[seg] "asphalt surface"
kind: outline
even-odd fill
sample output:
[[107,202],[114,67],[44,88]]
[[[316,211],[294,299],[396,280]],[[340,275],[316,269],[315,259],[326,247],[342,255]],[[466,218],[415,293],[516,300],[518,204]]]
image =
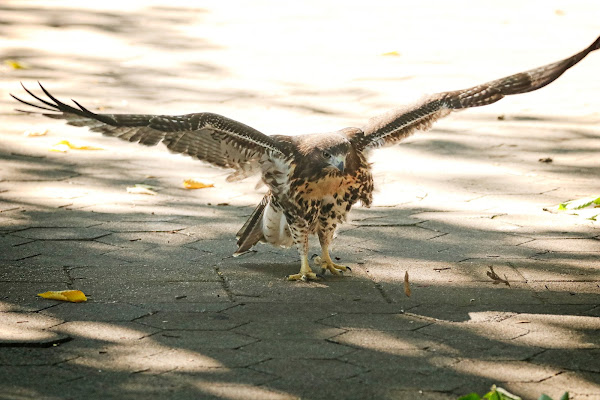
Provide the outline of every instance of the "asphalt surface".
[[[600,195],[600,101],[600,54],[592,54],[547,88],[487,107],[455,114],[399,146],[373,153],[377,192],[372,209],[356,208],[334,242],[333,254],[353,272],[308,283],[284,280],[299,269],[298,252],[259,245],[255,252],[234,259],[235,235],[262,195],[254,180],[228,184],[224,172],[164,150],[125,143],[51,120],[15,112],[10,93],[25,97],[20,81],[35,89],[37,79],[61,99],[74,98],[97,112],[184,113],[209,110],[242,121],[266,133],[300,134],[361,125],[367,118],[427,93],[464,87],[558,60],[581,50],[598,36],[598,2],[505,2],[483,7],[464,2],[428,2],[411,7],[380,2],[319,3],[237,2],[105,2],[97,5],[60,1],[50,3],[6,1],[0,8],[0,121],[0,399],[131,399],[164,398],[276,399],[453,399],[471,392],[485,393],[493,383],[530,400],[545,393],[557,399],[567,390],[573,399],[600,399],[600,233],[597,222],[555,210],[564,201]],[[84,304],[41,299],[38,292],[79,289],[89,297]],[[48,151],[62,140],[103,150]],[[212,180],[215,187],[196,190],[183,189],[183,179]],[[152,185],[156,195],[127,193],[136,184]],[[25,131],[46,132],[43,136],[25,136]]]

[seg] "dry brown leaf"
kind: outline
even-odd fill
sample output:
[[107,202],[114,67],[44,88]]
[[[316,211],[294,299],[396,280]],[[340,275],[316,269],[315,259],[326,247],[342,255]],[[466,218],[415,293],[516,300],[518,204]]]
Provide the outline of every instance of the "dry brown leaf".
[[201,189],[205,188],[214,187],[214,183],[210,181],[204,180],[206,181],[198,181],[191,179],[187,179],[182,182],[185,189]]
[[408,271],[405,272],[404,281],[404,291],[406,296],[409,297],[411,296],[411,290],[409,280],[409,276]]
[[60,152],[66,152],[70,149],[77,150],[103,150],[102,148],[98,147],[82,145],[77,145],[73,144],[66,140],[61,140],[50,148],[49,151]]
[[43,298],[64,301],[79,303],[77,302],[83,302],[87,301],[87,298],[83,292],[79,290],[65,290],[63,291],[49,291],[42,293],[40,293],[37,295]]

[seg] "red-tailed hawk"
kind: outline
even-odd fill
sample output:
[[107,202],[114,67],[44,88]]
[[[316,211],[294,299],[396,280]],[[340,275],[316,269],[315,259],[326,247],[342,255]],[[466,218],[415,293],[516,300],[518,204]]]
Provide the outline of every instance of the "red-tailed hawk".
[[462,90],[438,93],[427,97],[415,104],[397,109],[370,120],[363,128],[348,128],[335,132],[290,137],[279,135],[268,136],[242,123],[211,113],[199,113],[175,116],[163,115],[101,114],[90,111],[75,101],[75,107],[62,103],[40,85],[48,99],[41,98],[24,87],[25,91],[43,104],[34,104],[12,96],[18,101],[45,111],[43,115],[53,118],[66,120],[68,124],[88,127],[93,131],[146,145],[155,145],[161,141],[173,152],[185,154],[220,167],[233,169],[231,180],[241,179],[259,173],[269,190],[238,234],[238,249],[235,254],[241,254],[259,242],[265,242],[278,246],[297,246],[301,259],[299,274],[288,276],[288,280],[310,280],[319,278],[311,269],[307,256],[309,235],[317,234],[323,251],[318,260],[323,270],[338,274],[348,268],[332,261],[329,250],[337,226],[344,222],[352,206],[359,201],[368,207],[372,202],[373,179],[367,157],[370,150],[395,144],[418,130],[428,130],[434,122],[455,110],[492,104],[507,95],[524,93],[539,89],[553,81],[592,51],[600,48],[600,37],[583,51],[561,61]]

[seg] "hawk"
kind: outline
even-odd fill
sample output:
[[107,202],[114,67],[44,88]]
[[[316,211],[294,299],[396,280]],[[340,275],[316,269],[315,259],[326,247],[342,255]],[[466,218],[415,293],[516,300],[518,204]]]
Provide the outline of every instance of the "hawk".
[[285,247],[295,245],[299,252],[301,262],[299,274],[287,276],[289,280],[316,280],[320,277],[312,271],[307,257],[309,235],[317,234],[321,248],[321,256],[316,259],[323,272],[329,271],[336,276],[350,268],[332,262],[329,250],[336,229],[345,219],[352,206],[358,202],[368,207],[372,201],[374,184],[368,156],[372,149],[396,144],[416,131],[429,129],[434,122],[456,110],[487,105],[498,101],[505,96],[533,91],[548,85],[594,50],[600,49],[600,37],[584,50],[563,60],[466,89],[433,94],[414,104],[393,110],[369,121],[361,128],[347,128],[334,132],[296,136],[266,135],[244,124],[216,114],[205,112],[182,115],[118,114],[100,114],[92,112],[73,99],[74,107],[61,102],[40,85],[47,98],[40,97],[22,85],[25,91],[41,103],[34,104],[10,94],[16,100],[44,111],[34,111],[51,118],[64,119],[70,125],[87,127],[93,131],[149,146],[162,142],[172,152],[184,154],[219,167],[233,169],[229,182],[257,174],[269,190],[239,232],[236,255],[246,252],[259,242]]

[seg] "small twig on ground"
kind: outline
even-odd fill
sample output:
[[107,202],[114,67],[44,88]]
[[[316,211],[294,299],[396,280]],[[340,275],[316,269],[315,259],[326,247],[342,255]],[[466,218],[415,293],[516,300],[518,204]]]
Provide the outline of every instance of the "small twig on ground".
[[487,276],[491,278],[494,282],[492,283],[496,284],[503,283],[508,286],[510,287],[510,284],[505,274],[503,279],[495,273],[492,266],[489,266],[490,271],[486,271]]
[[409,279],[408,271],[405,272],[404,281],[404,291],[406,296],[409,297],[411,296],[411,290],[410,286]]

